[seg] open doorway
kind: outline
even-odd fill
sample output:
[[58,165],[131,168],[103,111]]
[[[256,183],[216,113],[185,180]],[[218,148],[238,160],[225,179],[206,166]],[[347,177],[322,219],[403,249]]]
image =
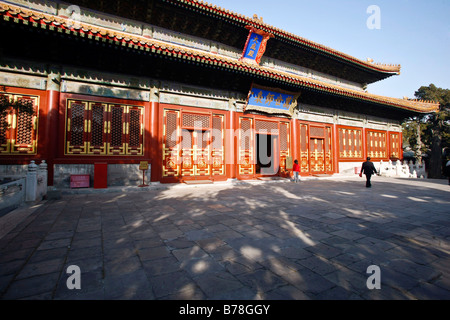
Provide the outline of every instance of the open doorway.
[[278,135],[262,134],[256,134],[256,160],[255,173],[262,175],[276,175],[278,172],[278,160]]

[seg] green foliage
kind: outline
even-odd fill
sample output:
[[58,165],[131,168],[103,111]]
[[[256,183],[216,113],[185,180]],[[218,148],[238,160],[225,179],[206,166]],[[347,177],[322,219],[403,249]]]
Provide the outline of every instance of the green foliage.
[[433,83],[428,86],[421,86],[415,93],[416,98],[422,100],[429,100],[437,102],[440,104],[438,112],[433,113],[418,117],[413,117],[407,120],[402,124],[403,128],[404,143],[409,145],[419,160],[423,154],[427,154],[429,161],[429,177],[438,178],[442,175],[442,159],[443,150],[450,150],[450,89],[444,89],[436,87]]

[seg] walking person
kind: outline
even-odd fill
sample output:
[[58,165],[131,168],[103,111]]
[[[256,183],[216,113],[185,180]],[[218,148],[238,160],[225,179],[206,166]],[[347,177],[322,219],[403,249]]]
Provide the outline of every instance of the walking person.
[[299,177],[300,167],[298,163],[298,160],[295,160],[293,166],[294,182],[297,183],[299,182]]
[[359,175],[360,175],[361,178],[363,173],[366,175],[366,187],[369,188],[371,187],[371,177],[372,175],[377,173],[376,169],[373,163],[370,160],[372,159],[369,157],[367,157],[367,161],[362,164],[361,170]]

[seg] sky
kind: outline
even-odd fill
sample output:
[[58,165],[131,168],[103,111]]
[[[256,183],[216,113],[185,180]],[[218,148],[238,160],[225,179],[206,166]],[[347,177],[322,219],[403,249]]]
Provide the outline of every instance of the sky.
[[265,23],[363,60],[370,58],[379,63],[401,65],[401,74],[369,85],[367,90],[371,93],[398,98],[408,97],[414,99],[414,93],[422,86],[427,86],[432,83],[438,87],[450,90],[450,0],[369,0],[208,0],[207,2],[246,16],[251,17],[255,14],[263,18]]

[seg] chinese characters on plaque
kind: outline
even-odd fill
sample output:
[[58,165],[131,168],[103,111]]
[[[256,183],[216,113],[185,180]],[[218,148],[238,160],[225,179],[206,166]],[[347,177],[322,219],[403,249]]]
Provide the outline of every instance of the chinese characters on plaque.
[[245,110],[254,110],[261,111],[274,114],[286,114],[292,116],[294,109],[297,104],[298,93],[292,93],[285,91],[260,86],[253,84],[248,96],[247,104]]
[[248,63],[259,64],[264,53],[266,49],[267,42],[271,37],[275,37],[270,33],[268,33],[250,26],[245,27],[249,30],[249,34],[240,60]]

